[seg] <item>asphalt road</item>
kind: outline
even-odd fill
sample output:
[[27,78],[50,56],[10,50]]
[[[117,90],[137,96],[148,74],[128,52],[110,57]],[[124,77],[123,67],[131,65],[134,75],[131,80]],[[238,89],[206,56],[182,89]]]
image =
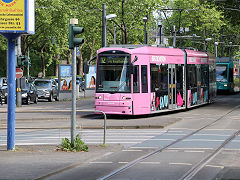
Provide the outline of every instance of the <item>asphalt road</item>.
[[[215,103],[186,111],[177,112],[166,114],[142,117],[122,117],[114,116],[110,117],[110,121],[133,122],[138,122],[142,121],[149,122],[157,122],[166,119],[178,119],[180,120],[161,129],[109,129],[107,135],[107,144],[118,144],[123,145],[124,149],[121,149],[116,152],[107,153],[104,156],[46,177],[44,179],[129,179],[138,180],[155,179],[172,180],[181,179],[188,172],[207,157],[214,153],[217,148],[234,133],[240,129],[240,120],[239,116],[240,112],[240,97],[238,93],[234,95],[223,95],[218,97]],[[238,135],[208,161],[195,173],[191,179],[204,180],[221,179],[240,179],[240,136]],[[47,142],[51,144],[55,144],[60,141],[61,137],[69,137],[69,129],[18,129],[17,134],[16,143],[43,144]],[[102,142],[103,131],[99,129],[83,130],[79,129],[83,139],[88,144],[98,144]],[[44,102],[28,108],[39,109],[47,107],[47,109],[54,109],[69,108],[71,102],[62,102],[52,103]],[[183,137],[194,132],[201,127],[205,126],[210,123],[213,124],[180,141],[162,150],[162,148]],[[88,98],[87,100],[78,102],[81,107],[91,108],[93,100]],[[94,121],[95,115],[87,116],[89,121]],[[6,134],[2,133],[0,136],[3,139],[2,144],[6,139]],[[118,172],[120,168],[125,168]],[[114,175],[107,178],[109,175]]]
[[[110,155],[64,172],[57,174],[45,179],[65,179],[69,177],[72,179],[79,179],[80,177],[84,179],[110,179],[153,180],[157,179],[168,180],[184,179],[184,175],[210,155],[227,139],[235,132],[240,129],[240,120],[239,116],[240,112],[240,98],[237,93],[236,95],[220,96],[214,104],[198,108],[183,112],[173,113],[164,116],[173,116],[181,117],[182,120],[163,129],[164,133],[160,134],[141,142],[132,145],[124,151],[114,153]],[[240,167],[240,147],[239,143],[240,136],[237,136],[214,156],[201,167],[190,179],[205,180],[210,180],[220,178],[225,178],[240,179],[240,174],[238,171]],[[193,132],[199,128],[205,126],[211,122],[214,124],[177,143],[161,151],[156,151],[173,142]],[[152,154],[150,152],[157,152]]]

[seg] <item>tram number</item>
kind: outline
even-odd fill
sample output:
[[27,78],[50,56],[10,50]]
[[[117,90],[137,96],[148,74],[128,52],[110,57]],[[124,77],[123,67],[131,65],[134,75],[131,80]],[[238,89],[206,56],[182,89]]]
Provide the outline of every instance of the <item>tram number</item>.
[[164,56],[152,56],[152,61],[155,62],[159,62],[163,63],[166,62],[166,57]]

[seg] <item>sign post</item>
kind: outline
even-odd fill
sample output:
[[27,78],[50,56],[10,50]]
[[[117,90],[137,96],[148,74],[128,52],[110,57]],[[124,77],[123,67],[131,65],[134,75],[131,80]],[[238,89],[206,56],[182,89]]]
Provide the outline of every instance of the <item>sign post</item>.
[[16,67],[15,42],[17,38],[23,34],[34,34],[35,28],[35,23],[34,19],[35,14],[34,5],[34,0],[0,0],[0,34],[4,36],[8,41],[8,68],[7,66],[8,72],[8,102],[7,137],[7,150],[13,150],[15,147],[15,110],[16,98],[15,100],[16,92],[16,80],[15,82],[16,74]]

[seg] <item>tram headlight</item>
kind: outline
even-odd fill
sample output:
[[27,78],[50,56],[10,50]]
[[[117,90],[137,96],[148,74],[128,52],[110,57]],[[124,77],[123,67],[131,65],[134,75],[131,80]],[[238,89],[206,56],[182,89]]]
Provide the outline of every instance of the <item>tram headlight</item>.
[[227,87],[227,84],[222,85],[225,87]]
[[132,97],[127,97],[123,96],[122,99],[125,100],[130,100],[131,98]]
[[97,97],[95,98],[97,99],[101,99],[103,97],[99,96]]

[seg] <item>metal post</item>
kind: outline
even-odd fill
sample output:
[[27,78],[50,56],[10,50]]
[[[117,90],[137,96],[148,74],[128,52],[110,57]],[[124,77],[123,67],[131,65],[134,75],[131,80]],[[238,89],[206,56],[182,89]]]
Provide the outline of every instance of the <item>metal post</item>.
[[116,26],[114,24],[114,44],[116,44]]
[[106,142],[106,114],[103,112],[102,112],[104,116],[104,138],[103,143],[105,146]]
[[[16,95],[16,105],[17,107],[21,107],[22,105],[22,100],[21,93],[22,95],[21,90],[20,83],[20,79],[16,79],[16,86],[17,90]],[[17,50],[16,54],[17,56],[21,56],[22,55],[21,50],[21,36],[17,38]]]
[[74,140],[76,136],[75,132],[76,130],[76,47],[74,47],[74,49],[72,51],[72,110],[71,127],[71,144],[73,145]]
[[22,96],[21,87],[20,78],[16,78],[16,105],[17,107],[21,107],[22,105]]
[[216,55],[217,52],[216,45],[216,36],[217,35],[213,34],[214,40],[214,56],[217,57],[217,53]]
[[176,34],[175,25],[173,25],[173,47],[176,47]]
[[8,114],[7,127],[8,125],[7,132],[7,150],[13,150],[15,147],[15,105],[16,101],[15,97],[16,93],[16,83],[15,79],[16,75],[16,64],[15,45],[15,41],[14,34],[11,38],[11,35],[9,35],[8,40]]
[[195,48],[195,38],[196,34],[194,34],[192,35],[193,39],[193,48]]
[[223,41],[224,43],[224,37],[223,32],[224,34],[224,28],[222,27],[221,41],[222,42],[221,47],[221,57],[224,57],[224,46]]
[[145,22],[144,29],[144,44],[147,44],[147,38],[146,25],[147,22]]
[[160,46],[162,42],[161,41],[162,29],[162,25],[158,25],[159,27],[159,44]]
[[28,61],[27,74],[27,78],[29,81],[30,73],[30,69],[29,58],[30,60],[29,55],[29,46],[28,49]]
[[106,4],[102,4],[103,11],[102,12],[102,47],[106,47],[107,45],[107,35],[106,20]]

